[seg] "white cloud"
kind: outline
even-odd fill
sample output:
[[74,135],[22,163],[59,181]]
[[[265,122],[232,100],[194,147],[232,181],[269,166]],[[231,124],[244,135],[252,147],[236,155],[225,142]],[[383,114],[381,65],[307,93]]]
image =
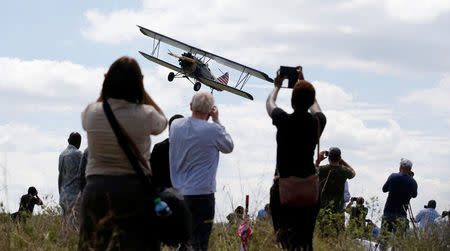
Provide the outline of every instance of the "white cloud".
[[409,103],[416,103],[425,104],[429,106],[434,109],[440,110],[441,111],[450,112],[450,77],[446,77],[440,81],[436,87],[425,89],[415,91],[402,98],[402,102]]
[[388,14],[392,17],[399,20],[406,22],[415,23],[430,22],[442,15],[450,11],[450,2],[446,0],[430,0],[426,1],[414,0],[385,0],[385,7]]
[[80,96],[98,88],[101,79],[102,79],[105,68],[97,68],[87,69],[86,67],[66,61],[37,60],[25,61],[16,58],[12,58],[0,57],[0,74],[4,77],[0,81],[0,87],[5,91],[19,91],[28,95],[36,95],[48,98],[55,98],[71,96],[75,93],[67,92],[68,89],[79,92]]
[[[114,44],[135,39],[148,40],[137,30],[137,24],[187,43],[252,66],[261,65],[273,68],[274,59],[283,58],[284,62],[298,64],[299,59],[306,65],[316,65],[334,69],[355,69],[369,72],[398,74],[408,72],[442,72],[448,69],[449,62],[446,58],[438,57],[443,51],[449,51],[450,37],[444,35],[449,23],[443,22],[430,24],[435,18],[448,11],[448,1],[434,1],[425,3],[417,1],[403,5],[402,1],[342,1],[327,3],[311,1],[291,1],[280,5],[274,2],[266,1],[226,2],[218,0],[214,1],[179,2],[175,1],[143,1],[143,7],[137,10],[117,10],[105,13],[98,10],[89,10],[84,13],[88,23],[81,31],[85,38],[101,43]],[[404,21],[423,21],[430,25],[417,27]],[[422,36],[417,38],[417,29],[423,30]],[[426,65],[419,62],[428,62]]]
[[23,152],[24,154],[33,153],[37,152],[42,149],[47,149],[49,148],[54,150],[63,145],[65,140],[63,140],[54,133],[48,133],[42,132],[42,129],[25,124],[13,122],[0,126],[0,152]]
[[[95,24],[81,31],[82,35],[91,39],[98,42],[106,42],[112,44],[118,44],[122,42],[131,40],[137,36],[137,32],[136,24],[142,23],[145,18],[145,14],[143,13],[135,12],[131,10],[121,10],[113,12],[108,15],[103,14],[98,10],[88,10],[84,14],[88,22]],[[112,28],[110,27],[114,27],[114,32],[106,32]]]

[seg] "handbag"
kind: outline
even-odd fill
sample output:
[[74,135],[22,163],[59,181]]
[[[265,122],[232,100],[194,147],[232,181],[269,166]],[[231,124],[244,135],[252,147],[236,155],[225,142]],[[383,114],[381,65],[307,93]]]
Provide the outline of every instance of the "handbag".
[[[106,98],[103,102],[103,108],[106,116],[118,141],[119,145],[126,155],[138,177],[144,186],[145,191],[144,200],[144,209],[148,216],[147,220],[151,222],[150,228],[154,230],[150,232],[157,234],[160,241],[169,246],[175,246],[181,243],[188,241],[192,231],[192,217],[183,197],[179,191],[174,188],[167,188],[163,190],[159,188],[154,187],[151,182],[152,173],[148,163],[142,155],[134,142],[118,122]],[[167,203],[172,212],[171,216],[161,217],[156,216],[154,209],[154,199],[160,197],[162,201]],[[144,174],[143,167],[149,171],[150,177]]]
[[[317,174],[310,175],[312,176],[304,178],[294,176],[290,176],[286,178],[279,178],[279,188],[280,202],[282,206],[297,207],[310,206],[314,206],[318,204],[319,200],[319,178]],[[317,119],[317,154],[319,157],[320,141],[320,122],[318,118]]]

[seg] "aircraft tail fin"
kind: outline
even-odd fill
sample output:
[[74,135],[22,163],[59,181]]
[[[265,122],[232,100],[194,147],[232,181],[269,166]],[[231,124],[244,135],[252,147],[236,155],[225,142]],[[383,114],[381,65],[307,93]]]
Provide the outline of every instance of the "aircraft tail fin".
[[221,76],[218,78],[216,80],[221,83],[227,85],[229,80],[229,75],[227,71],[226,73]]

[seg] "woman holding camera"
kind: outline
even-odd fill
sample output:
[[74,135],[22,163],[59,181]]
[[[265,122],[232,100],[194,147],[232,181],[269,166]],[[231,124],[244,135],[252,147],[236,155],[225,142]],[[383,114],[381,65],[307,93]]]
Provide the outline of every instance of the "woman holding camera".
[[[82,113],[82,126],[87,131],[89,155],[86,170],[87,183],[83,191],[82,212],[79,245],[79,250],[104,250],[108,249],[133,250],[159,250],[159,242],[151,232],[151,225],[149,212],[144,212],[144,186],[138,178],[132,166],[121,148],[104,112],[102,102],[107,102],[122,128],[134,142],[141,154],[147,161],[150,157],[151,135],[156,135],[160,133],[166,128],[167,120],[161,110],[144,89],[143,78],[139,65],[134,59],[127,57],[121,57],[112,64],[106,74],[99,99],[95,102],[88,105]],[[150,170],[144,168],[144,175],[150,175]]]
[[[282,206],[280,202],[279,183],[278,178],[286,178],[290,176],[294,176],[304,178],[314,175],[316,171],[313,160],[314,151],[315,147],[318,142],[318,135],[321,135],[326,123],[326,117],[322,112],[315,98],[315,90],[312,84],[304,80],[299,80],[293,87],[291,99],[291,105],[294,111],[293,113],[289,114],[277,106],[275,102],[283,80],[291,77],[288,76],[281,76],[279,70],[274,81],[275,88],[269,95],[266,103],[266,107],[268,114],[272,119],[273,124],[277,127],[277,133],[276,137],[277,143],[277,165],[276,176],[270,192],[270,203],[274,228],[277,234],[277,240],[281,243],[283,248],[291,250],[313,250],[312,241],[316,218],[319,210],[319,205],[298,207]],[[296,68],[301,77],[301,67]]]

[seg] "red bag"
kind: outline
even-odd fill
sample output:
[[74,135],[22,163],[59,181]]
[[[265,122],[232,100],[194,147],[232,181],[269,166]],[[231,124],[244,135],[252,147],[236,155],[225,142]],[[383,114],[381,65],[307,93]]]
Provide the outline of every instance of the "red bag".
[[279,179],[279,185],[280,199],[281,205],[286,206],[294,207],[311,206],[317,205],[318,201],[319,193],[319,179],[317,173],[306,178],[302,178],[294,176]]

